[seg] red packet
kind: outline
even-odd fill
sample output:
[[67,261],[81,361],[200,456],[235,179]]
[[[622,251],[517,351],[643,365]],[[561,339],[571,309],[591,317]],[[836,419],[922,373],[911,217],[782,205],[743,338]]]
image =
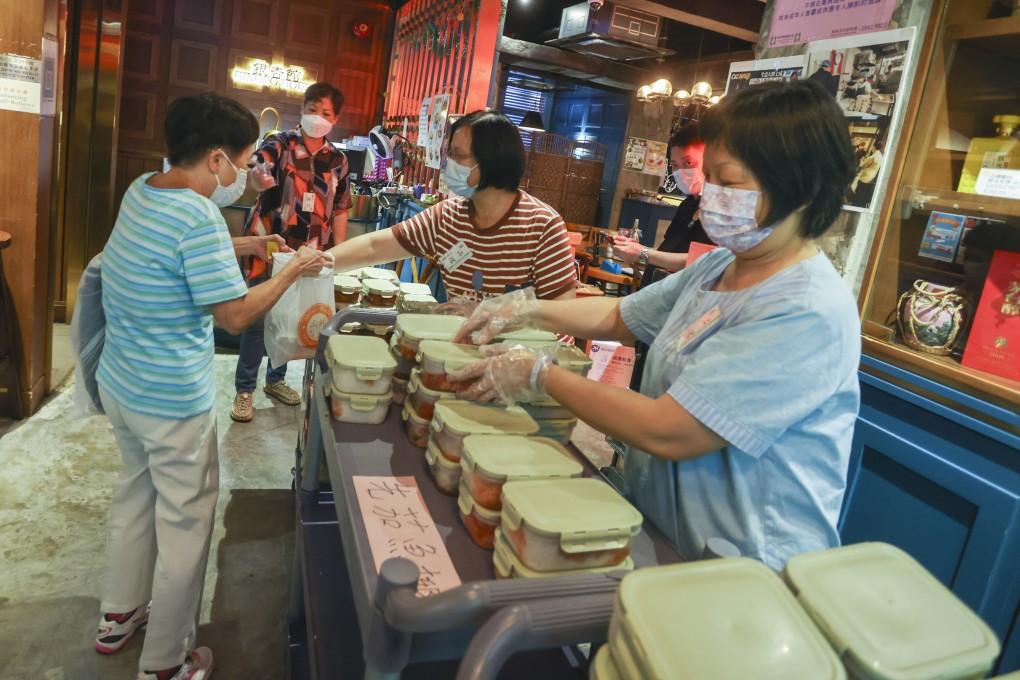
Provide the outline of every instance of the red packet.
[[994,254],[976,311],[961,363],[965,366],[1020,381],[1020,253],[997,250]]
[[689,266],[698,258],[718,247],[715,245],[708,244],[692,241],[689,246],[687,262],[686,266]]

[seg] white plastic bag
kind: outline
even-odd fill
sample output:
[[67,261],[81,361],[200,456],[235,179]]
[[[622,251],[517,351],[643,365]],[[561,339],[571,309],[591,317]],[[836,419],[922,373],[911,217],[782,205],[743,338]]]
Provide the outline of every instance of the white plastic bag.
[[82,274],[78,290],[77,300],[71,321],[70,336],[72,351],[75,362],[75,383],[71,416],[76,419],[105,413],[99,395],[96,373],[105,342],[106,319],[102,304],[102,288],[101,273],[102,253],[91,261]]
[[[273,366],[281,366],[292,360],[313,358],[317,347],[319,334],[324,325],[336,313],[333,286],[333,269],[326,267],[321,270],[316,277],[302,277],[286,291],[265,317],[265,345],[267,354]],[[275,253],[273,259],[273,275],[280,273],[293,257],[293,253]]]

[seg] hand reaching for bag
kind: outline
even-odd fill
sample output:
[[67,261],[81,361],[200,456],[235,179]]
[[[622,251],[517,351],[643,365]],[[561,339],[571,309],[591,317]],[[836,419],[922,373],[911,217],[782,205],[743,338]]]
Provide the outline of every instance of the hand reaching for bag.
[[487,355],[486,359],[456,371],[449,376],[451,380],[460,381],[475,380],[469,387],[458,392],[458,397],[484,403],[498,400],[508,407],[518,402],[529,403],[549,399],[545,386],[547,373],[553,361],[549,348],[530,348],[497,344],[481,347],[482,352]]
[[[534,327],[534,316],[538,309],[538,302],[533,288],[528,287],[482,301],[471,310],[470,315],[453,339],[455,343],[470,343],[478,345],[485,345],[502,333]],[[441,312],[446,304],[436,309]],[[460,306],[464,308],[463,303],[452,303]]]
[[333,257],[328,253],[304,246],[301,246],[294,254],[290,261],[286,266],[288,268],[295,267],[300,272],[301,276],[308,277],[318,276],[324,268],[333,268]]

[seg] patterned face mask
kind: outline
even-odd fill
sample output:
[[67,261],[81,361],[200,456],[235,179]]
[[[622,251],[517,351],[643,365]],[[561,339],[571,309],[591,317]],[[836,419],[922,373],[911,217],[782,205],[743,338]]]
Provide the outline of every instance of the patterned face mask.
[[762,192],[721,186],[706,182],[703,188],[700,209],[702,226],[711,240],[719,246],[735,252],[744,252],[753,248],[766,239],[773,232],[774,226],[760,228],[755,217],[758,199]]

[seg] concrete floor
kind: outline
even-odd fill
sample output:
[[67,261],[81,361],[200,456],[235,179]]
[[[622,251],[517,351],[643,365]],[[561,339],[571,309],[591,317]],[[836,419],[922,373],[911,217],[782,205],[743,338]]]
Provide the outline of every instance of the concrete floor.
[[[0,680],[114,680],[135,678],[143,638],[139,636],[118,654],[105,658],[92,649],[98,614],[98,593],[105,547],[105,527],[112,487],[120,468],[119,454],[106,418],[70,419],[73,380],[68,380],[57,394],[32,418],[0,432]],[[216,661],[216,678],[255,680],[284,677],[284,618],[293,552],[293,498],[290,486],[300,409],[272,402],[260,391],[255,395],[256,419],[248,424],[233,423],[228,416],[236,357],[216,356],[215,371],[219,402],[221,486],[197,641],[212,648]],[[287,383],[300,386],[302,362],[292,364]],[[58,362],[56,351],[54,365],[69,365],[64,354]]]

